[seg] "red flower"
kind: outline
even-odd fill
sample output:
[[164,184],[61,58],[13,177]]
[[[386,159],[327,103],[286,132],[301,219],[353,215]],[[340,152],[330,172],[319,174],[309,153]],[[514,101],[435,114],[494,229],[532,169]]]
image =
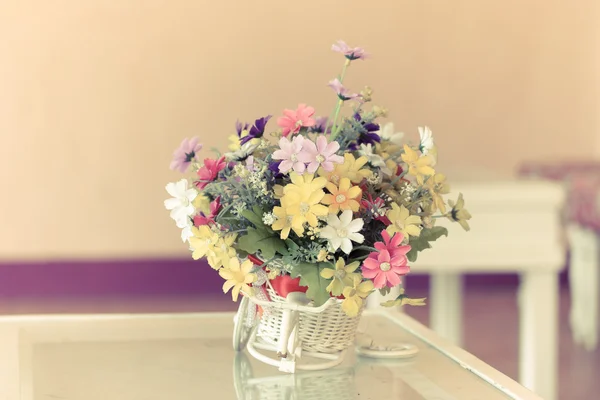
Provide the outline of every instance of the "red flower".
[[217,160],[211,159],[208,158],[204,160],[204,166],[199,169],[197,173],[200,179],[194,183],[200,189],[204,189],[210,182],[214,181],[217,177],[218,173],[226,167],[225,157],[223,156]]
[[215,219],[221,209],[220,196],[218,196],[214,201],[210,203],[210,214],[206,215],[202,212],[198,215],[193,218],[194,224],[197,227],[203,225],[215,224]]

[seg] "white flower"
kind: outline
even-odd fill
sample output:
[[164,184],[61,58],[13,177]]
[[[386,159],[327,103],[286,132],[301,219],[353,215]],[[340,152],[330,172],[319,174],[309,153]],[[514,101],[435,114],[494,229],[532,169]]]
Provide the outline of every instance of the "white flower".
[[385,124],[382,129],[380,129],[379,133],[380,137],[393,143],[397,145],[402,145],[403,138],[405,133],[400,132],[394,133],[394,126],[392,122],[388,122],[390,123]]
[[195,212],[192,202],[198,194],[198,191],[194,188],[188,188],[188,182],[185,178],[175,183],[170,183],[166,185],[167,192],[174,197],[164,201],[164,204],[167,210],[171,210],[170,215],[172,219],[174,219],[179,228],[184,228],[189,225],[189,217]]
[[347,254],[351,252],[353,247],[351,241],[358,243],[362,243],[364,240],[364,236],[358,232],[363,228],[364,222],[362,219],[358,218],[353,220],[352,218],[353,214],[351,210],[346,210],[341,214],[339,218],[333,214],[329,214],[327,221],[327,226],[321,229],[320,236],[322,238],[328,239],[331,247],[334,251],[341,247],[342,251]]
[[271,212],[265,212],[262,217],[262,220],[265,225],[270,226],[276,221],[276,219],[275,215]]
[[245,143],[241,148],[234,152],[229,152],[224,154],[227,161],[235,161],[247,159],[252,153],[256,150],[260,143],[252,143],[255,141],[251,140],[251,141]]
[[379,167],[386,175],[391,175],[392,171],[387,167],[383,158],[379,155],[373,152],[374,148],[371,144],[361,144],[358,150],[359,155],[364,156],[368,159],[368,161],[371,165],[375,167]]
[[427,127],[418,127],[418,129],[420,137],[420,150],[425,156],[434,145],[434,141],[432,135],[432,131]]
[[192,229],[192,224],[188,217],[187,221],[188,221],[186,226],[182,229],[181,236],[181,238],[184,243],[188,241],[189,238],[193,236]]

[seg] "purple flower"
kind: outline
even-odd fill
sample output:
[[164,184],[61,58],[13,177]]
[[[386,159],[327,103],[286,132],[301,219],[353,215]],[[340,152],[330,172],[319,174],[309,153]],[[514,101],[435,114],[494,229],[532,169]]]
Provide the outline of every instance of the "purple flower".
[[[328,119],[327,117],[318,117],[317,116],[316,121],[314,126],[309,128],[307,132],[314,133],[331,133],[331,127],[327,127]],[[327,132],[324,131],[327,129]]]
[[378,133],[381,127],[377,124],[372,122],[365,123],[362,119],[359,113],[354,113],[354,119],[360,122],[361,126],[361,130],[359,133],[358,141],[357,139],[358,144],[370,144],[374,146],[376,142],[379,143],[381,139]]
[[198,152],[202,149],[202,144],[198,143],[199,139],[198,137],[194,137],[190,139],[186,138],[182,141],[180,145],[173,154],[173,158],[170,164],[170,170],[177,170],[182,173],[185,173],[192,161],[194,161]]
[[262,137],[267,123],[271,117],[269,114],[268,116],[257,119],[254,124],[250,129],[249,134],[244,137],[240,139],[240,144],[243,145],[253,139]]
[[365,50],[359,47],[351,48],[342,40],[338,40],[337,44],[332,45],[332,50],[336,52],[342,53],[346,58],[350,60],[363,59],[363,60],[369,56],[365,51]]
[[242,124],[239,120],[237,121],[236,122],[236,130],[238,137],[241,137],[242,132],[248,129],[249,125],[248,123]]
[[269,163],[268,169],[272,172],[275,179],[282,178],[283,176],[283,174],[279,172],[279,165],[280,165],[282,161],[280,160],[278,161],[273,161]]
[[328,86],[332,88],[336,93],[341,100],[344,101],[353,99],[359,97],[359,95],[355,93],[350,93],[350,91],[344,87],[337,77],[336,78],[328,83]]

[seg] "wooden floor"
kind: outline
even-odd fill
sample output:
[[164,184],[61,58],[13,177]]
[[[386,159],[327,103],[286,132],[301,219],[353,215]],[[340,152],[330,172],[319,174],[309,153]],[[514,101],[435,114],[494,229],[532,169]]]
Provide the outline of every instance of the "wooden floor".
[[[516,379],[518,375],[517,348],[518,319],[516,300],[516,287],[512,286],[468,288],[464,313],[466,320],[465,335],[465,346],[467,350],[509,376]],[[0,314],[75,313],[169,312],[217,311],[234,310],[237,306],[226,296],[208,298],[171,296],[163,298],[128,298],[58,299],[49,300],[31,299],[13,299],[0,301]],[[566,290],[561,294],[560,335],[560,400],[584,400],[600,398],[600,349],[593,352],[588,352],[574,345],[568,324],[569,295]],[[423,323],[428,324],[427,307],[407,308],[407,312]],[[427,295],[425,291],[418,293],[411,291],[412,296]]]

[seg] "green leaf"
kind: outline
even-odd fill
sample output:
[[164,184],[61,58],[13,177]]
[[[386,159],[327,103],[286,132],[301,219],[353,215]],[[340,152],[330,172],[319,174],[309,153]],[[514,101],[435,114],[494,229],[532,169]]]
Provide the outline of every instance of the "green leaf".
[[391,289],[391,288],[386,286],[378,290],[382,296],[385,296],[390,293]]
[[410,236],[409,242],[411,249],[407,255],[408,261],[413,262],[417,260],[418,253],[431,247],[430,243],[436,240],[442,236],[447,236],[448,232],[446,228],[440,226],[436,226],[430,229],[423,229],[418,237]]
[[263,211],[260,207],[256,206],[254,206],[252,210],[247,209],[242,212],[242,216],[247,219],[258,228],[264,228],[265,226],[262,220]]
[[247,229],[247,234],[239,238],[237,242],[238,248],[250,254],[254,254],[258,251],[260,251],[261,255],[267,259],[273,258],[277,252],[283,255],[287,253],[287,248],[284,241],[280,239],[278,235],[266,229],[256,229],[251,227]]
[[325,268],[333,268],[331,263],[322,262],[313,264],[307,263],[301,263],[297,265],[292,269],[291,276],[294,278],[300,276],[300,285],[309,287],[306,294],[309,299],[313,300],[315,306],[317,307],[322,305],[330,298],[330,294],[327,292],[326,288],[330,282],[330,281],[321,276],[321,271]]

